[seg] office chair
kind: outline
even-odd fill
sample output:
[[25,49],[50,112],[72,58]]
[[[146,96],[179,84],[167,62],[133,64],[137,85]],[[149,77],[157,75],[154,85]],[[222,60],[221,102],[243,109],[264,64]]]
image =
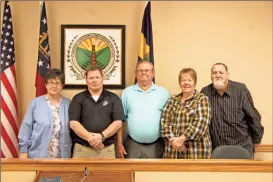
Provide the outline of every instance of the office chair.
[[211,159],[253,159],[253,158],[249,152],[245,149],[239,146],[231,145],[226,145],[224,146],[220,146],[214,149],[211,156]]

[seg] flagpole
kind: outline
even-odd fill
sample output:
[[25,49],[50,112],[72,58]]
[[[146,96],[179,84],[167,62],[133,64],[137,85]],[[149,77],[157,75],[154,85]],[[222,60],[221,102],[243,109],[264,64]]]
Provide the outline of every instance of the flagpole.
[[149,2],[150,1],[145,0],[147,1],[142,1],[146,4],[141,4],[144,5],[143,9],[145,9]]
[[38,2],[40,2],[40,17],[41,19],[43,5],[44,0]]

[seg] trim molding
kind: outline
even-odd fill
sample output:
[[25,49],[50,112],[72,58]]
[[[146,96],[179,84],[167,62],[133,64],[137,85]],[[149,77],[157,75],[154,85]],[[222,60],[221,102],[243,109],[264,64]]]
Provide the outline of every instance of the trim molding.
[[157,172],[159,171],[164,172],[249,172],[272,173],[273,170],[272,161],[246,160],[190,160],[168,159],[144,159],[146,160],[138,159],[101,159],[97,160],[93,159],[56,159],[52,160],[48,159],[41,160],[31,159],[12,159],[1,159],[1,171],[22,171],[61,172],[71,173],[74,172],[84,172],[85,166],[93,172],[118,172],[122,171],[127,172],[148,172],[152,171]]
[[256,152],[262,152],[260,153],[265,152],[269,152],[270,153],[271,152],[272,154],[273,150],[273,145],[271,144],[262,144],[258,145],[255,149],[256,149]]

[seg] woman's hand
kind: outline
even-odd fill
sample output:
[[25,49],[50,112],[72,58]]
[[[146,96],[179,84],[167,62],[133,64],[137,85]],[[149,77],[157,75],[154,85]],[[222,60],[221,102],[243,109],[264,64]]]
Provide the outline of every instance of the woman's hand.
[[173,148],[181,152],[185,152],[187,150],[184,144],[185,141],[183,137],[174,137],[170,139],[171,144]]
[[28,158],[28,154],[26,153],[20,153],[19,158]]

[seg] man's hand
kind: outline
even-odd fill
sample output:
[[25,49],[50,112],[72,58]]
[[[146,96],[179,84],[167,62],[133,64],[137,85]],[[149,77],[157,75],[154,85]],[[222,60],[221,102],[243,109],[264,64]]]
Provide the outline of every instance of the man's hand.
[[28,158],[28,154],[26,153],[20,153],[19,158]]
[[91,136],[89,141],[88,141],[90,145],[91,146],[95,148],[96,150],[100,150],[104,148],[104,146],[102,142],[102,137],[100,133],[90,133]]
[[259,146],[261,144],[254,144],[254,146],[255,148]]
[[94,138],[92,133],[89,133],[88,140],[87,140],[90,145],[93,146],[90,144],[94,142]]
[[122,143],[118,143],[117,146],[117,157],[120,158],[124,158],[124,155],[127,155],[127,153],[125,149],[123,144]]
[[93,136],[94,140],[98,142],[101,141],[102,141],[102,135],[99,133],[91,133]]
[[254,144],[254,147],[255,149],[261,145],[259,144]]
[[101,134],[97,133],[90,133],[90,140],[88,140],[89,144],[92,146],[97,145],[101,143],[102,143],[102,138]]
[[101,144],[93,145],[92,147],[97,150],[102,150],[104,147],[103,143],[99,143]]

